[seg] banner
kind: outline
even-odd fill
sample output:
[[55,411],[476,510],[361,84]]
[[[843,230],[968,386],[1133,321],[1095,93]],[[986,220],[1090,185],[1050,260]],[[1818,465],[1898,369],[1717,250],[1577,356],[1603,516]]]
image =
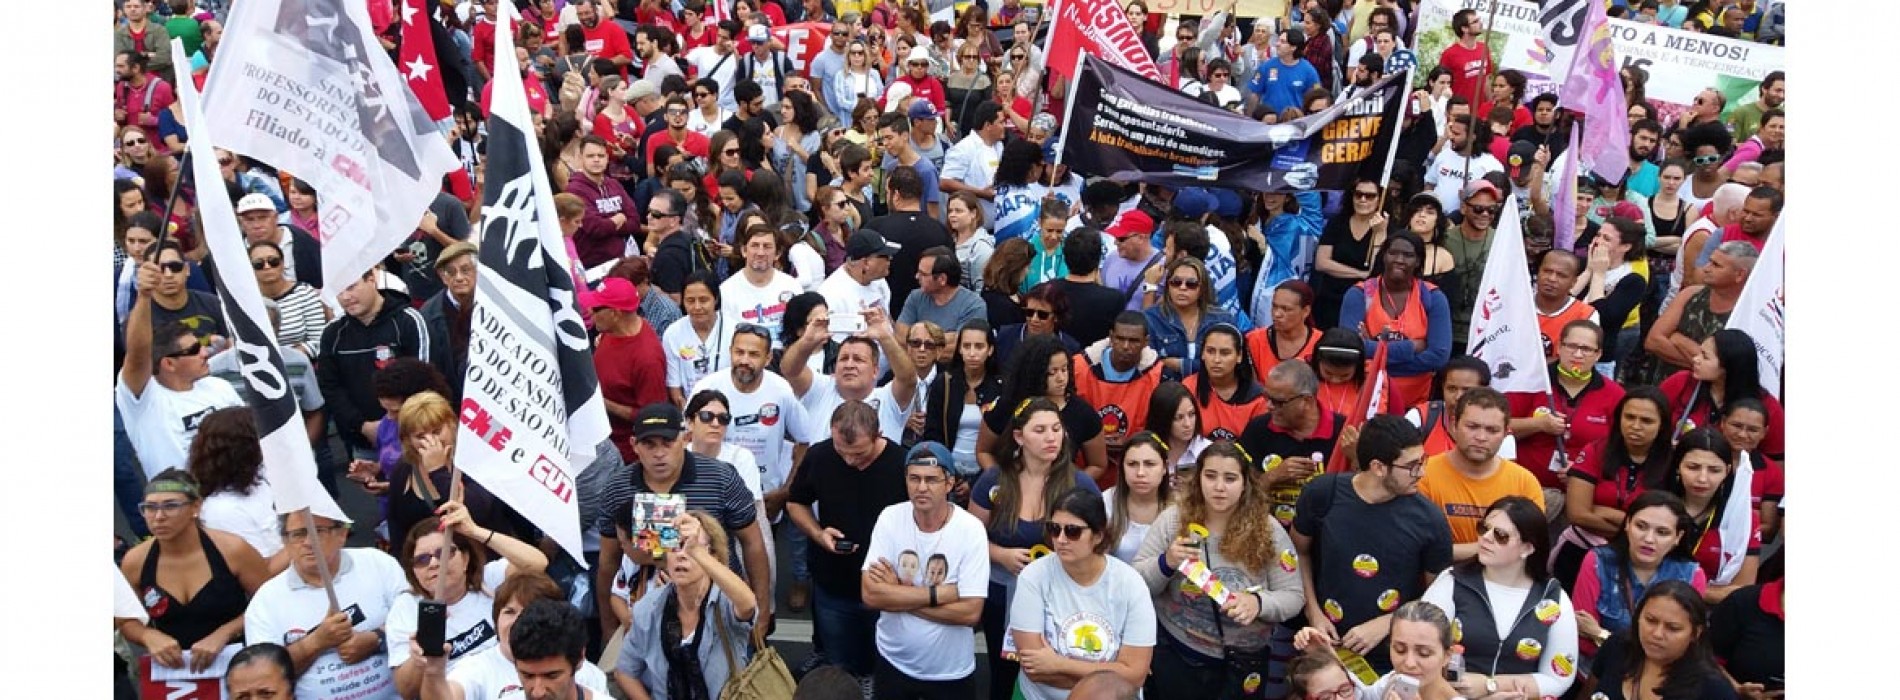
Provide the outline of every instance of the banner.
[[[1577,190],[1577,178],[1580,167],[1579,158],[1563,157],[1564,163],[1557,181],[1556,196],[1549,201],[1556,202],[1574,202]],[[1576,217],[1563,215],[1559,208],[1553,218],[1553,248],[1568,251],[1573,250],[1577,238]],[[1577,153],[1580,129],[1572,128],[1567,135],[1568,142],[1565,154]]]
[[1787,220],[1784,212],[1765,242],[1758,259],[1739,297],[1726,327],[1746,332],[1756,346],[1761,387],[1779,399],[1782,384],[1781,374],[1785,359],[1785,299],[1784,295],[1785,255],[1784,227]]
[[450,117],[451,109],[446,94],[440,67],[430,62],[438,60],[430,24],[430,0],[400,0],[402,4],[400,60],[408,86],[430,118],[438,121]]
[[[584,566],[574,464],[589,465],[610,430],[593,365],[590,342],[577,303],[567,255],[522,84],[515,80],[496,81],[487,126],[487,165],[479,243],[477,282],[455,460],[462,471],[519,512]],[[513,55],[514,11],[504,2],[496,33],[498,55]]]
[[[270,485],[277,513],[284,514],[310,508],[312,513],[343,523],[349,520],[319,481],[314,455],[297,401],[256,279],[232,203],[221,187],[200,188],[197,204],[212,265],[219,280],[218,293],[240,371],[249,389],[244,395],[254,414],[264,459],[263,474]],[[193,181],[200,183],[222,183],[221,173],[213,149],[221,135],[206,120],[196,87],[188,79],[177,86],[188,124],[198,125],[188,143]],[[171,49],[174,61],[184,59],[182,39],[173,39]]]
[[1468,354],[1485,362],[1492,371],[1491,388],[1504,393],[1550,393],[1550,386],[1540,328],[1533,304],[1534,295],[1523,240],[1519,214],[1515,197],[1503,197],[1501,204],[1504,208],[1497,218],[1498,223],[1483,270],[1483,274],[1470,320]]
[[[1608,20],[1618,67],[1637,65],[1649,75],[1644,92],[1664,125],[1672,124],[1692,103],[1698,92],[1711,86],[1728,97],[1727,110],[1755,101],[1758,84],[1767,73],[1785,68],[1785,49],[1781,47],[1638,23],[1621,19]],[[1522,70],[1528,78],[1527,99],[1543,92],[1557,93],[1561,80],[1552,73],[1571,64],[1574,45],[1553,45],[1542,39],[1544,13],[1554,11],[1563,17],[1558,22],[1581,24],[1581,19],[1571,19],[1582,0],[1544,0],[1551,10],[1541,10],[1535,0],[1500,0],[1489,44],[1501,67]],[[1419,52],[1419,80],[1438,64],[1443,49],[1454,41],[1448,22],[1455,11],[1468,8],[1476,10],[1479,23],[1489,20],[1492,0],[1423,0],[1419,6],[1414,47]]]
[[1071,97],[1071,115],[1064,120],[1063,161],[1077,172],[1108,177],[1120,182],[1144,182],[1178,187],[1210,185],[1264,191],[1342,190],[1363,170],[1375,178],[1386,151],[1379,139],[1404,97],[1399,74],[1387,76],[1360,93],[1318,113],[1288,123],[1269,125],[1195,100],[1102,59],[1088,55]]
[[341,0],[285,0],[237,3],[231,10],[225,36],[207,79],[204,110],[209,120],[192,124],[219,134],[219,145],[295,173],[318,191],[324,280],[304,280],[322,288],[328,299],[375,265],[413,233],[426,207],[441,189],[442,177],[460,163],[369,27],[366,4]]
[[1575,154],[1574,159],[1588,162],[1592,171],[1608,181],[1618,181],[1628,174],[1630,132],[1627,119],[1628,109],[1621,85],[1603,3],[1592,0],[1552,0],[1546,11],[1546,17],[1566,3],[1583,3],[1584,22],[1579,28],[1581,34],[1559,91],[1559,105],[1584,114],[1581,139],[1567,154]]
[[1148,79],[1161,82],[1162,78],[1153,58],[1142,44],[1140,30],[1132,26],[1117,0],[1055,0],[1051,25],[1046,42],[1044,64],[1052,75],[1063,81],[1073,79],[1070,66],[1078,66],[1082,56],[1107,59],[1116,65]]
[[[1219,11],[1228,9],[1230,0],[1156,0],[1148,5],[1148,11],[1152,14],[1175,16],[1197,16],[1205,18]],[[1235,16],[1245,18],[1280,18],[1288,16],[1289,0],[1238,0],[1233,9]]]
[[[785,46],[785,55],[795,71],[802,74],[809,73],[810,63],[829,42],[830,23],[806,22],[771,28],[770,34]],[[831,76],[822,76],[823,80]]]

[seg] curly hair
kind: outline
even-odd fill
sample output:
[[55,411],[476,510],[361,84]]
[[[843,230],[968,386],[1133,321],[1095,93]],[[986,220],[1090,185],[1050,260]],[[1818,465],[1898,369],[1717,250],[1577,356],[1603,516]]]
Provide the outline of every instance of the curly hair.
[[1263,570],[1275,557],[1273,532],[1279,526],[1270,513],[1265,496],[1249,477],[1249,461],[1234,442],[1219,439],[1203,450],[1198,459],[1194,478],[1188,479],[1178,506],[1181,515],[1178,536],[1186,536],[1189,524],[1206,522],[1210,513],[1201,483],[1209,459],[1231,459],[1239,465],[1242,481],[1241,497],[1228,521],[1219,550],[1224,557],[1240,564],[1249,571]]
[[189,474],[200,486],[201,492],[207,496],[226,491],[248,496],[261,481],[261,467],[263,458],[253,412],[249,407],[235,407],[214,411],[203,420],[189,448],[187,462]]
[[404,357],[395,359],[374,374],[372,381],[373,394],[379,399],[387,398],[404,400],[428,390],[447,397],[451,393],[446,379],[437,368],[422,359]]

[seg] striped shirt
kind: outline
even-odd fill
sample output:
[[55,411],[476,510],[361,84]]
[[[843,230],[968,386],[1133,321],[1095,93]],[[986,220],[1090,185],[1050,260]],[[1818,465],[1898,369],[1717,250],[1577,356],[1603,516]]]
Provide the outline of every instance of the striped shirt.
[[318,291],[307,283],[297,282],[285,294],[272,300],[277,306],[279,318],[276,341],[283,346],[303,346],[311,349],[315,348],[327,323],[325,308]]
[[[667,493],[683,495],[688,510],[702,510],[708,512],[730,533],[735,534],[738,530],[755,522],[759,516],[752,495],[731,465],[687,450],[685,463],[677,482]],[[630,521],[634,496],[639,493],[656,493],[646,485],[644,470],[636,466],[628,471],[628,478],[607,485],[601,497],[602,508],[596,522],[602,537],[614,537],[616,522],[624,523]]]

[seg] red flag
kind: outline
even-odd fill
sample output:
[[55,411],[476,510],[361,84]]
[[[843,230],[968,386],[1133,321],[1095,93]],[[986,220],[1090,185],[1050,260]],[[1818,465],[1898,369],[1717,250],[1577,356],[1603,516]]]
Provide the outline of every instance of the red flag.
[[402,30],[399,60],[407,83],[430,118],[439,121],[450,116],[451,110],[445,91],[432,38],[428,5],[431,0],[402,0]]
[[[1362,386],[1354,405],[1346,416],[1344,427],[1358,428],[1364,425],[1371,417],[1390,412],[1394,409],[1392,393],[1392,384],[1387,371],[1387,344],[1380,341],[1367,367],[1366,383]],[[1336,451],[1326,463],[1328,472],[1344,472],[1348,470],[1347,456]]]
[[732,18],[734,0],[711,0],[707,5],[709,11],[708,24],[716,24]]
[[1124,12],[1115,0],[1058,0],[1054,5],[1053,25],[1049,34],[1045,64],[1052,73],[1071,79],[1082,52],[1088,52],[1160,83],[1162,78],[1152,58],[1141,43],[1141,33],[1129,23]]

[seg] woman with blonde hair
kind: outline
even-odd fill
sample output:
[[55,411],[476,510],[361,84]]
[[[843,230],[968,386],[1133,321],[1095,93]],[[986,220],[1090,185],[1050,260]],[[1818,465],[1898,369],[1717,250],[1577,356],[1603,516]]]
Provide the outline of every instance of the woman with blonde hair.
[[[1181,697],[1209,690],[1230,698],[1224,683],[1241,684],[1249,674],[1235,675],[1227,670],[1237,665],[1259,676],[1253,689],[1273,697],[1282,680],[1271,676],[1268,667],[1268,643],[1278,623],[1298,615],[1304,604],[1304,592],[1293,543],[1283,527],[1270,514],[1262,491],[1252,486],[1250,458],[1236,444],[1221,439],[1203,450],[1193,477],[1187,481],[1179,504],[1165,509],[1148,532],[1133,563],[1154,598],[1159,624],[1158,644],[1145,693],[1152,697]],[[1196,561],[1216,573],[1226,594],[1217,597],[1193,583],[1188,570]],[[1246,688],[1234,688],[1243,696],[1255,695]]]
[[719,698],[729,680],[744,670],[753,653],[749,643],[758,602],[745,580],[728,568],[730,543],[717,519],[703,511],[689,511],[673,521],[681,545],[664,553],[666,584],[635,599],[624,644],[615,669],[614,681],[629,698]]
[[441,504],[448,500],[460,501],[475,521],[487,524],[499,533],[510,535],[530,531],[520,516],[481,485],[464,477],[450,466],[458,429],[457,414],[445,397],[433,391],[423,391],[404,400],[396,417],[402,457],[389,476],[388,533],[392,540],[407,534],[416,523],[434,515]]

